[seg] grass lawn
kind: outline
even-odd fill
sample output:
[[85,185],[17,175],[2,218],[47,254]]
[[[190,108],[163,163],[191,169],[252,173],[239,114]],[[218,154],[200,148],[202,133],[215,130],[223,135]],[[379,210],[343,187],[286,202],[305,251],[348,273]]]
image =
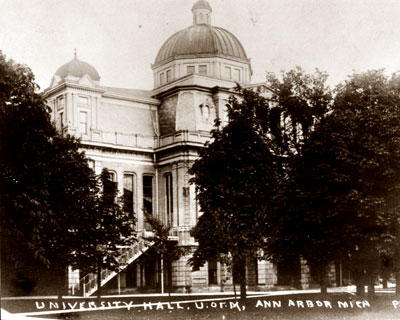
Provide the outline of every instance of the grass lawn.
[[[378,295],[374,298],[361,298],[350,294],[342,293],[323,295],[312,293],[306,294],[274,295],[262,295],[249,297],[244,303],[231,297],[217,295],[213,296],[189,296],[155,297],[142,297],[141,301],[135,298],[133,303],[125,299],[125,305],[120,298],[118,302],[107,301],[115,309],[109,310],[88,310],[88,300],[84,306],[85,310],[77,312],[52,314],[45,317],[63,319],[94,319],[98,320],[119,319],[171,319],[175,320],[182,319],[292,319],[304,319],[308,320],[315,319],[375,319],[380,320],[389,319],[393,320],[400,319],[400,301],[390,294],[384,294]],[[96,302],[100,307],[100,301]]]

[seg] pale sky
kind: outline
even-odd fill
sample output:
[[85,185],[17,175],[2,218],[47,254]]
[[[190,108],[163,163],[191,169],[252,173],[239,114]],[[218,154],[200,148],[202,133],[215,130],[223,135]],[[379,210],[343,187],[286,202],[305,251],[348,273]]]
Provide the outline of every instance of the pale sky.
[[[79,59],[93,65],[101,75],[101,85],[151,90],[153,86],[153,76],[151,66],[163,42],[174,33],[192,24],[191,8],[195,0],[0,0],[0,50],[15,61],[27,64],[33,71],[42,90],[48,87],[52,76],[60,66],[73,58],[74,48],[77,49]],[[328,72],[332,86],[345,79],[353,70],[364,71],[371,69],[385,68],[388,73],[400,70],[400,0],[208,0],[212,8],[212,24],[229,30],[240,40],[251,60],[253,71],[253,83],[264,81],[266,72],[278,72],[283,69],[289,70],[298,65],[311,72],[316,68]]]

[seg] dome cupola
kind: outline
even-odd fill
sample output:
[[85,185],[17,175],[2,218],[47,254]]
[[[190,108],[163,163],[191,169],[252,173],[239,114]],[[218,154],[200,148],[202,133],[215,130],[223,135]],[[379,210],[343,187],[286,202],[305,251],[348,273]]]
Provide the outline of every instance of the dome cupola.
[[192,8],[193,18],[193,24],[211,24],[211,14],[212,10],[210,5],[209,4],[206,0],[197,0],[193,6]]

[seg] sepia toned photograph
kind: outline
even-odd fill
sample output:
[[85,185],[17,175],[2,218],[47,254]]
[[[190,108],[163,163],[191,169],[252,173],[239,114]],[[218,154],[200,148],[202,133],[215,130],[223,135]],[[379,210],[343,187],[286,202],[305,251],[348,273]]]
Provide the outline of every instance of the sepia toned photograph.
[[144,319],[399,319],[400,312],[400,1],[394,0],[45,0],[0,0],[0,115],[1,319]]

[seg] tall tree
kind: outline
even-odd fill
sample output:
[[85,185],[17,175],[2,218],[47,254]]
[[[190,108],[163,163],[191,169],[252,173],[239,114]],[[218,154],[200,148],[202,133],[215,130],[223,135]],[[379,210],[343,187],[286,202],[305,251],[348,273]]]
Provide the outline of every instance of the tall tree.
[[[126,230],[124,222],[114,215],[105,216],[98,213],[114,210],[112,206],[107,204],[105,197],[99,195],[99,185],[94,173],[89,167],[84,153],[79,150],[79,140],[57,132],[50,119],[50,111],[42,97],[38,92],[39,88],[35,83],[33,74],[29,68],[9,60],[0,51],[0,188],[2,293],[13,294],[12,282],[21,284],[26,293],[34,288],[38,272],[36,268],[48,268],[59,273],[64,272],[67,265],[76,263],[78,254],[82,248],[91,246],[96,239],[99,229],[112,233],[114,229]],[[37,271],[29,273],[33,268]],[[104,237],[110,242],[110,237]],[[63,283],[56,285],[62,287]],[[111,230],[107,229],[111,225]]]
[[196,187],[198,200],[203,214],[191,233],[199,244],[190,261],[194,269],[198,269],[208,260],[221,260],[228,255],[232,257],[236,271],[240,276],[241,297],[246,298],[246,261],[257,256],[264,243],[261,231],[267,220],[267,209],[279,179],[280,167],[279,159],[275,155],[276,146],[270,128],[271,116],[271,107],[267,100],[256,92],[239,88],[239,98],[232,96],[229,101],[228,110],[229,123],[222,128],[218,120],[212,133],[211,141],[206,148],[200,150],[199,159],[195,161],[189,172],[194,177],[190,180]]
[[399,77],[395,75],[389,79],[380,71],[372,71],[361,74],[354,74],[343,84],[338,87],[332,111],[321,120],[304,145],[301,154],[291,164],[292,169],[277,201],[279,209],[274,217],[275,235],[269,243],[271,251],[278,252],[281,246],[287,246],[304,256],[311,264],[318,266],[323,279],[324,267],[334,259],[350,257],[360,294],[365,283],[369,283],[373,292],[374,271],[379,267],[379,257],[393,251],[398,243],[398,194],[400,178],[400,147],[399,108]]
[[[52,262],[52,268],[61,261],[68,262],[68,254],[74,244],[74,226],[91,205],[89,196],[94,186],[94,176],[87,163],[84,153],[80,152],[78,141],[70,136],[61,136],[51,124],[49,110],[38,91],[39,87],[35,84],[33,74],[29,68],[9,60],[0,52],[0,183],[2,270],[2,279],[3,289],[7,290],[6,284],[14,280],[9,278],[17,273],[17,282],[21,282],[23,278],[29,278],[24,272],[37,264],[48,267]],[[24,287],[26,292],[34,287],[34,279],[26,279],[32,283],[31,288]]]
[[[323,246],[317,249],[317,235],[312,239],[308,238],[307,233],[309,228],[320,231],[319,238],[324,239],[324,231],[315,219],[309,220],[309,225],[305,226],[303,212],[308,210],[308,206],[314,206],[299,189],[299,182],[294,178],[298,171],[299,164],[304,158],[304,148],[306,148],[315,128],[330,110],[332,102],[332,92],[326,83],[328,77],[326,73],[316,70],[314,74],[308,74],[299,67],[287,72],[282,72],[280,76],[271,73],[267,75],[267,84],[272,90],[272,99],[276,104],[274,111],[277,121],[280,125],[274,133],[281,148],[280,156],[283,163],[284,172],[276,195],[274,199],[274,205],[270,211],[268,227],[265,233],[268,237],[266,254],[274,261],[278,263],[294,259],[298,260],[301,256],[306,259],[309,265],[320,273],[321,288],[324,292],[325,285],[324,268],[327,263],[328,256]],[[307,250],[312,252],[320,250],[322,255],[307,254]],[[312,175],[316,173],[311,170]]]
[[[341,159],[347,167],[346,173],[350,183],[347,190],[347,199],[343,203],[352,214],[348,215],[351,235],[354,246],[350,252],[351,257],[356,262],[352,265],[358,267],[354,273],[373,274],[380,256],[385,256],[390,251],[396,262],[393,266],[398,266],[400,236],[399,229],[400,213],[399,209],[400,171],[400,129],[399,125],[400,115],[400,74],[394,74],[389,77],[384,74],[383,70],[374,70],[363,73],[355,73],[343,84],[338,87],[334,107],[334,115],[333,120],[337,123],[342,121],[348,125],[340,131],[341,137],[337,139],[342,147]],[[364,279],[360,279],[360,290],[365,280],[368,284],[371,292],[375,279],[368,276]],[[373,260],[374,255],[377,259]]]

